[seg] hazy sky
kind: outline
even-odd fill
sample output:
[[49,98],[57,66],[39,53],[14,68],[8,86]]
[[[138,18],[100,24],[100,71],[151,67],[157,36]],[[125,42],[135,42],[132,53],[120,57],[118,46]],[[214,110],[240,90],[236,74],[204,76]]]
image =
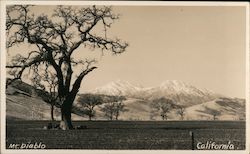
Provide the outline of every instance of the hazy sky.
[[[97,70],[90,73],[83,81],[80,92],[96,88],[118,79],[127,81],[149,87],[160,85],[164,80],[180,80],[191,84],[198,87],[210,89],[210,90],[233,97],[245,97],[245,32],[245,7],[228,7],[202,6],[204,7],[172,6],[114,6],[113,9],[115,13],[121,14],[121,18],[115,22],[108,32],[109,36],[113,37],[117,37],[128,42],[129,46],[126,52],[117,56],[107,53],[103,56],[97,56],[99,61]],[[45,14],[50,11],[53,7],[40,7],[35,8],[36,13],[44,12]],[[88,52],[86,48],[82,47],[76,53],[77,57],[83,56],[83,52]],[[12,48],[10,51],[18,50],[18,48]]]

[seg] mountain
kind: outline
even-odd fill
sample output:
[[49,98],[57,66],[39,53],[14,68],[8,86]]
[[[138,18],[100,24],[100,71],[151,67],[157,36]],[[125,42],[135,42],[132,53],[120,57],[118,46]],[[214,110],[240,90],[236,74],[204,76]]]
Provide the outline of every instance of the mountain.
[[112,82],[102,87],[97,88],[89,92],[92,93],[96,94],[117,95],[121,95],[133,98],[148,100],[152,100],[157,98],[164,97],[169,98],[173,100],[179,105],[185,106],[189,106],[194,105],[213,100],[219,97],[221,97],[222,96],[211,91],[204,89],[199,89],[193,86],[188,84],[181,81],[173,80],[168,80],[164,82],[160,85],[155,87],[145,88],[142,87],[137,85],[134,85],[126,81],[117,80],[119,81]]
[[[129,111],[125,113],[121,113],[120,118],[124,120],[161,120],[160,116],[152,115],[150,104],[152,103],[152,100],[163,97],[168,98],[173,100],[177,106],[182,106],[185,110],[185,120],[245,120],[245,100],[236,98],[229,98],[206,89],[202,89],[186,83],[181,81],[173,80],[168,80],[164,82],[158,86],[147,88],[141,87],[143,86],[134,85],[126,81],[119,80],[105,85],[105,86],[94,89],[90,93],[98,94],[115,95],[121,95],[126,96],[127,100],[123,102],[128,110]],[[172,109],[168,116],[169,120],[179,120],[180,116],[176,113],[178,109]],[[103,117],[101,112],[97,112],[99,117]]]
[[198,88],[186,83],[179,81],[174,80],[172,81],[167,81],[163,82],[160,86],[152,88],[147,91],[148,96],[146,97],[151,100],[157,98],[162,97],[166,97],[171,99],[179,105],[187,107],[216,99],[216,98],[221,97],[221,95],[214,92],[210,91],[206,89],[202,89]]
[[95,89],[89,92],[92,93],[98,94],[113,95],[119,95],[128,96],[132,96],[136,93],[143,91],[144,89],[143,87],[136,85],[134,85],[128,82],[128,81],[116,80],[118,81],[111,82],[101,87]]
[[[176,105],[182,105],[185,110],[184,120],[211,120],[215,119],[220,120],[245,120],[245,99],[223,97],[213,92],[204,89],[200,89],[180,81],[167,81],[158,86],[149,88],[144,88],[141,86],[131,84],[131,83],[119,80],[106,85],[101,88],[98,88],[92,91],[92,93],[106,94],[99,96],[105,97],[109,97],[109,95],[122,95],[126,96],[126,100],[123,102],[127,110],[129,111],[121,113],[119,119],[122,120],[162,120],[159,115],[152,114],[152,109],[151,104],[153,99],[161,97],[165,97],[173,99]],[[46,92],[36,89],[30,85],[21,81],[14,81],[6,90],[6,111],[7,119],[41,120],[50,120],[50,104],[45,102]],[[83,114],[80,109],[81,105],[77,102],[78,95],[74,103],[72,117],[73,120],[86,120],[89,118]],[[101,120],[106,120],[105,114],[101,111],[102,105],[96,107],[96,117],[92,119]],[[168,113],[168,120],[179,120],[180,116],[176,113],[178,109],[171,109],[170,113]],[[57,106],[54,114],[56,119],[60,120],[60,110]]]

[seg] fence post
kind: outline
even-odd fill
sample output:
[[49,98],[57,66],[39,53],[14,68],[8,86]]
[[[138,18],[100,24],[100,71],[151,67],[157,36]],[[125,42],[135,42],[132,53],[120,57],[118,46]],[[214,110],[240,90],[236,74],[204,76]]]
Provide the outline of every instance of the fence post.
[[191,130],[189,133],[189,134],[191,137],[192,150],[195,150],[194,141],[194,134]]

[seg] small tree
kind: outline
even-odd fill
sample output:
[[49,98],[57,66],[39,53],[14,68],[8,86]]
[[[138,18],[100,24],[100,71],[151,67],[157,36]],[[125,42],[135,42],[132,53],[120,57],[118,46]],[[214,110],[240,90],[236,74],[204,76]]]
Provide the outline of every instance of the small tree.
[[180,120],[184,120],[185,112],[185,108],[182,106],[180,106],[177,110],[176,112],[179,116],[180,114]]
[[93,94],[81,94],[79,98],[78,97],[78,102],[82,105],[82,109],[84,112],[89,118],[89,120],[92,120],[92,117],[94,117],[96,112],[95,111],[95,107],[98,105],[102,104],[102,100],[101,96]]
[[211,112],[211,113],[213,117],[213,120],[218,120],[218,116],[222,114],[218,111],[214,110]]
[[114,114],[114,110],[115,106],[114,108],[115,103],[113,102],[107,102],[109,103],[105,103],[105,104],[101,109],[102,112],[104,112],[105,117],[109,118],[107,119],[109,120],[113,120]]
[[214,120],[218,120],[218,116],[221,115],[221,112],[215,109],[209,108],[210,107],[205,107],[206,114],[207,113],[211,115],[212,115],[212,119]]
[[100,110],[104,112],[106,117],[110,120],[114,120],[112,119],[118,120],[119,117],[121,112],[125,112],[129,110],[125,108],[125,104],[123,102],[126,98],[122,96],[114,96],[112,97],[111,97],[109,101],[111,102],[105,103],[105,104],[102,109]]
[[162,97],[158,99],[155,99],[153,100],[151,105],[152,109],[152,110],[156,110],[152,112],[157,112],[162,118],[162,120],[167,120],[168,118],[168,114],[172,108],[174,108],[173,100],[165,98],[166,97]]
[[[57,80],[56,75],[50,72],[48,72],[42,75],[34,73],[33,76],[32,81],[35,88],[45,90],[45,86],[49,87],[48,88],[48,94],[47,96],[43,98],[43,100],[50,104],[51,108],[51,120],[54,121],[54,106],[56,105],[56,101],[58,98],[58,94],[56,90],[57,88]],[[43,83],[45,84],[42,84]]]
[[116,99],[118,100],[115,102],[114,108],[114,112],[115,120],[118,120],[119,117],[121,112],[126,112],[129,110],[125,108],[125,105],[123,101],[127,98],[120,96]]

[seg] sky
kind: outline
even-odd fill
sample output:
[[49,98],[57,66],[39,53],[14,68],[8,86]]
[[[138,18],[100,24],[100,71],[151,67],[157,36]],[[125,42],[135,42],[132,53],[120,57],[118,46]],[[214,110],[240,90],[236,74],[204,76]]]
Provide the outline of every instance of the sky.
[[[246,36],[245,7],[219,6],[113,6],[113,12],[121,15],[120,19],[116,21],[108,31],[108,37],[113,38],[119,37],[129,43],[129,46],[123,54],[119,55],[113,55],[106,51],[103,56],[98,50],[93,55],[97,56],[98,64],[98,68],[85,77],[81,86],[80,92],[83,92],[100,87],[112,81],[123,80],[146,87],[152,87],[157,86],[167,80],[180,80],[200,88],[205,88],[227,96],[245,98],[246,57],[245,42]],[[54,7],[42,6],[36,6],[33,10],[36,14],[43,13],[50,13]],[[88,48],[81,47],[75,52],[75,57],[86,57],[86,53],[90,53]],[[22,45],[8,49],[11,54],[22,49],[32,48],[26,45]]]

